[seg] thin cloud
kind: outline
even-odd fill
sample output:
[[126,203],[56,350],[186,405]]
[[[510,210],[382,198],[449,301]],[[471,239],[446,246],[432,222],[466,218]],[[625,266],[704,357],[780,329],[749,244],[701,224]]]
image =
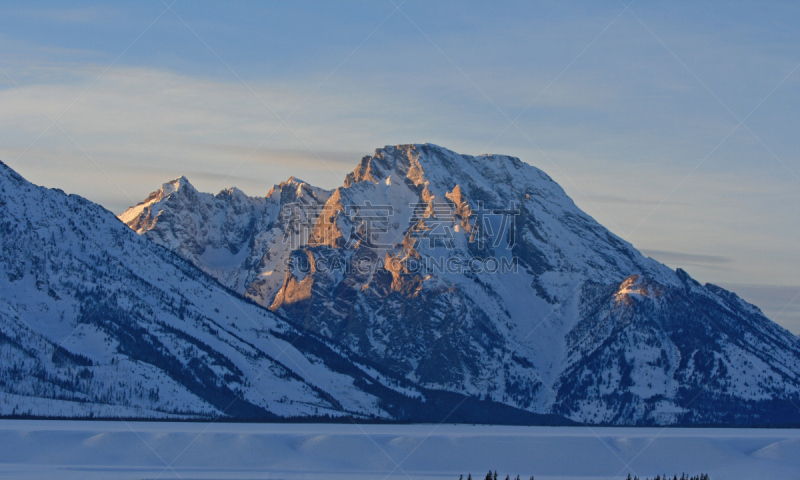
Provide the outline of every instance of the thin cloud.
[[590,199],[597,203],[615,205],[629,205],[633,204],[642,205],[682,205],[682,206],[689,205],[689,202],[669,200],[660,203],[658,200],[652,200],[610,195],[587,195]]
[[667,264],[680,266],[685,265],[699,266],[720,268],[731,263],[733,259],[725,256],[702,254],[691,254],[680,252],[661,250],[641,250],[642,253]]

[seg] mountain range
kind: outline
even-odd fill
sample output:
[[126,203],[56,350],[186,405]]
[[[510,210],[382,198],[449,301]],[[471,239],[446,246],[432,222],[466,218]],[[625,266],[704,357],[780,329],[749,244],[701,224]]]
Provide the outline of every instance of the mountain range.
[[383,375],[370,362],[325,339],[297,329],[281,317],[236,294],[176,254],[134,233],[109,211],[81,197],[33,185],[0,162],[0,293],[0,415],[16,417],[101,418],[236,419],[242,420],[341,419],[400,421],[437,421],[451,412],[453,421],[488,421],[563,424],[561,417],[533,413],[456,394],[422,389],[401,378]]
[[250,197],[234,187],[215,194],[198,192],[185,177],[170,181],[115,219],[112,213],[77,196],[32,185],[5,166],[0,167],[0,225],[3,240],[0,351],[4,415],[283,419],[340,417],[392,421],[478,421],[490,423],[570,423],[633,425],[800,425],[800,348],[794,336],[731,292],[711,284],[704,285],[645,256],[584,213],[547,174],[513,157],[498,155],[467,156],[430,144],[386,146],[363,158],[338,189],[324,190],[294,178],[273,187],[265,197]]

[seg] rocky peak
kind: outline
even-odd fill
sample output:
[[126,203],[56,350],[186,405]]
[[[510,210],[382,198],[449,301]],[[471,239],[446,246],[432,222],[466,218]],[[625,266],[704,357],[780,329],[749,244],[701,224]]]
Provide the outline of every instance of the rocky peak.
[[[285,181],[273,186],[267,194],[267,198],[277,198],[281,204],[289,204],[295,202],[306,204],[309,203],[324,203],[331,196],[331,191],[316,187],[296,177],[292,176]],[[279,195],[279,197],[274,196]]]
[[146,199],[135,206],[130,208],[119,216],[120,220],[129,225],[129,227],[131,222],[141,223],[136,220],[141,218],[142,214],[148,211],[150,206],[166,199],[175,194],[186,195],[192,197],[199,193],[184,175],[165,183],[157,190],[151,193]]
[[170,194],[181,190],[186,191],[191,191],[196,192],[196,189],[194,187],[185,176],[181,176],[173,180],[162,185],[161,190],[165,196]]

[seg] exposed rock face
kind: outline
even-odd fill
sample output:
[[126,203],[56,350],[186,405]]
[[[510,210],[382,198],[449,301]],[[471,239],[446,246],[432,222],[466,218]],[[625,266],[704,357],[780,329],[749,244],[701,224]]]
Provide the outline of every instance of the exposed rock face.
[[[181,191],[158,195],[148,212],[131,210],[120,217],[147,237],[174,250],[240,292],[290,319],[295,325],[321,334],[419,385],[482,397],[535,412],[556,412],[585,422],[626,424],[669,423],[781,423],[787,411],[777,396],[796,398],[800,389],[800,352],[793,337],[736,296],[714,285],[699,285],[684,272],[677,272],[643,255],[581,211],[547,174],[510,156],[466,156],[428,144],[388,146],[364,157],[341,187],[329,193],[308,188],[308,194],[247,202],[299,203],[315,214],[296,217],[314,226],[265,228],[268,222],[254,222],[250,233],[233,237],[259,240],[236,243],[230,254],[263,260],[237,263],[237,268],[219,272],[196,251],[213,243],[192,244],[170,218],[191,218],[197,205],[170,200]],[[233,219],[229,225],[249,224],[231,203],[222,202],[216,217],[207,215],[195,225],[216,232],[213,239],[228,237],[217,218]],[[298,245],[282,243],[287,231],[301,233]],[[235,270],[236,283],[227,276]]]
[[284,280],[284,263],[291,249],[299,247],[299,240],[306,241],[310,232],[308,215],[317,215],[319,209],[330,196],[329,192],[313,187],[293,177],[270,190],[266,197],[249,197],[236,188],[221,191],[216,195],[198,192],[184,176],[165,184],[140,204],[124,212],[119,218],[138,233],[174,251],[214,277],[224,285],[264,305],[269,305]]

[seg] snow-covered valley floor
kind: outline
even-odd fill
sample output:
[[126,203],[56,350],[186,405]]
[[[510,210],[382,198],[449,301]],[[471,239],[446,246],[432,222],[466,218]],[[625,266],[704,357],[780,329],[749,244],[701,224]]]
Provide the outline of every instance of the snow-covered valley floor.
[[71,479],[368,479],[458,479],[460,474],[481,478],[489,468],[527,479],[532,474],[538,479],[577,479],[624,478],[628,472],[644,476],[660,473],[710,473],[713,480],[759,479],[769,478],[800,479],[800,430],[694,429],[479,426],[450,425],[223,424],[89,421],[51,421],[1,420],[0,425],[0,478]]

